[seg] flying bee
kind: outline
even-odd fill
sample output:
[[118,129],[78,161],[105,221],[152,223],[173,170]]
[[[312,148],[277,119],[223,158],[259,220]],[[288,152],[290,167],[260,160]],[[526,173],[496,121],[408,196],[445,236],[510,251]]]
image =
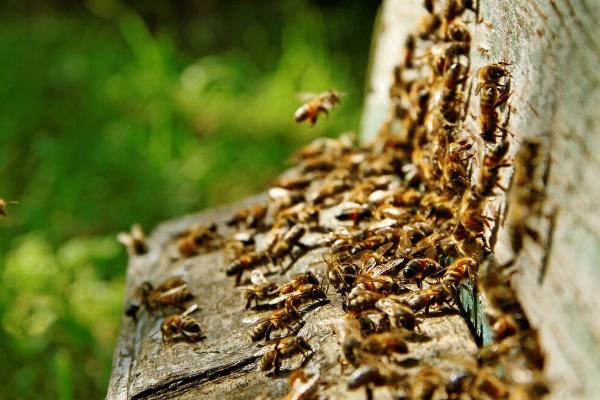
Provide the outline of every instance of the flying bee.
[[420,290],[406,298],[404,302],[413,312],[417,312],[425,308],[425,314],[429,314],[429,308],[434,305],[439,305],[448,304],[451,298],[451,292],[445,287],[441,285],[437,285],[428,288]]
[[341,102],[341,97],[343,94],[334,90],[329,90],[314,97],[304,105],[297,109],[294,115],[296,122],[300,123],[306,120],[308,120],[312,126],[317,122],[318,117],[321,113],[329,115],[329,111],[333,109],[338,104]]
[[378,299],[375,303],[376,308],[384,313],[394,328],[404,328],[413,331],[418,323],[416,317],[412,309],[404,304],[402,299],[388,296],[383,298]]
[[245,309],[249,309],[253,300],[257,308],[259,305],[259,301],[261,301],[275,296],[277,292],[277,284],[268,281],[260,270],[252,270],[251,277],[252,286],[244,286],[237,288],[242,291],[242,299],[246,301]]
[[16,201],[8,201],[2,198],[0,198],[0,216],[5,217],[9,216],[8,215],[7,210],[7,205],[10,204],[18,204],[18,202]]
[[226,276],[235,276],[235,286],[239,286],[243,272],[247,270],[251,270],[267,263],[269,259],[264,252],[256,252],[252,251],[240,255],[237,259],[230,263],[226,270]]
[[366,351],[373,354],[388,355],[396,353],[403,354],[408,352],[408,346],[404,338],[405,335],[397,331],[388,331],[390,332],[374,333],[367,336],[362,343],[362,348]]
[[498,63],[490,64],[480,68],[477,73],[478,83],[475,89],[475,95],[478,95],[481,89],[488,87],[493,87],[497,88],[504,85],[506,80],[512,76],[506,67],[511,64],[504,62]]
[[185,257],[192,257],[204,251],[210,251],[215,249],[221,244],[222,238],[217,231],[217,227],[214,223],[209,225],[197,224],[191,227],[180,235],[177,241],[177,247],[180,254]]
[[475,278],[478,264],[472,258],[468,257],[463,257],[458,259],[447,268],[442,278],[442,284],[447,287],[451,289],[456,289],[462,282],[467,276]]
[[[145,235],[142,228],[140,224],[134,224],[131,228],[130,233],[121,232],[117,236],[117,240],[122,244],[127,247],[130,254],[135,255],[142,255],[147,253],[148,251],[147,237]],[[0,206],[0,212],[1,210],[1,204]]]
[[297,336],[291,336],[279,339],[278,339],[271,350],[264,354],[259,363],[260,369],[268,373],[272,372],[274,376],[278,375],[283,360],[290,358],[299,353],[306,357],[308,353],[313,351],[311,347],[305,338]]
[[227,221],[227,226],[234,226],[243,225],[248,228],[255,228],[261,224],[262,224],[267,212],[267,204],[256,204],[239,210]]
[[414,280],[419,288],[420,290],[422,285],[422,281],[428,277],[436,274],[443,270],[438,262],[434,260],[427,258],[416,258],[408,261],[402,271],[403,278],[409,281]]
[[296,190],[303,189],[309,186],[313,182],[314,178],[311,174],[304,174],[302,175],[295,175],[291,177],[283,177],[274,182],[273,186],[281,187],[285,189],[292,190]]
[[161,325],[162,342],[171,343],[180,337],[189,343],[195,343],[203,338],[200,324],[192,317],[188,315],[195,311],[196,311],[198,307],[196,303],[180,314],[172,315],[166,318]]
[[449,144],[443,162],[443,180],[448,188],[454,193],[462,193],[466,188],[469,182],[469,178],[467,163],[469,159],[473,157],[473,153],[465,153],[472,148],[472,143],[463,140],[458,142],[453,142]]
[[[177,276],[166,280],[156,288],[148,281],[142,283],[135,291],[135,296],[149,313],[160,309],[163,310],[172,306],[184,310],[186,302],[190,300],[193,296],[189,291],[187,282],[181,277]],[[135,302],[131,302],[126,311],[126,315],[131,316],[135,321],[139,307],[139,303]]]
[[255,319],[256,318],[246,319],[243,322],[251,324],[250,336],[253,342],[263,339],[269,340],[271,331],[285,328],[294,323],[300,323],[302,318],[300,312],[293,303],[292,301],[286,301],[285,305],[283,309],[277,310],[267,317]]

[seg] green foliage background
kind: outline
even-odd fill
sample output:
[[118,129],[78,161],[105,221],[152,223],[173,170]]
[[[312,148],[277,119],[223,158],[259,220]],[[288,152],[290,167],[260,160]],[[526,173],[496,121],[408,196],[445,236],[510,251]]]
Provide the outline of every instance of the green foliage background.
[[[307,1],[300,0],[155,2],[93,0],[85,2],[7,2],[0,8],[0,196],[21,202],[9,208],[10,218],[0,220],[0,377],[0,398],[103,398],[111,369],[112,352],[122,310],[126,255],[115,239],[116,233],[139,221],[148,231],[160,221],[258,192],[283,169],[292,150],[316,137],[357,129],[371,34],[377,1]],[[298,92],[323,90],[335,87],[349,94],[334,114],[313,127],[295,125],[292,119]]]

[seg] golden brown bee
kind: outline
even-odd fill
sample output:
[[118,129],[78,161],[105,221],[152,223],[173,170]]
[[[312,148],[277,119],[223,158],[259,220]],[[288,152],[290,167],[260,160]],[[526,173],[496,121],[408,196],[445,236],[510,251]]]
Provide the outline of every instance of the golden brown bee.
[[414,376],[412,381],[410,384],[410,399],[429,400],[433,399],[436,392],[441,388],[442,380],[440,373],[436,369],[429,367],[425,367],[420,369],[418,373]]
[[416,258],[408,261],[402,271],[402,276],[407,280],[414,280],[419,288],[420,290],[422,283],[422,281],[428,277],[436,274],[443,270],[438,262],[434,260],[427,258]]
[[227,226],[232,226],[243,225],[248,228],[255,228],[260,225],[261,225],[267,212],[267,204],[256,204],[239,210],[227,221]]
[[505,383],[494,374],[494,370],[490,367],[480,367],[477,371],[475,382],[473,384],[471,391],[475,398],[485,398],[498,399],[507,398],[509,391],[507,384]]
[[300,123],[306,120],[308,120],[312,126],[316,123],[319,114],[323,113],[328,115],[330,110],[340,103],[342,94],[334,90],[329,90],[314,97],[307,103],[297,109],[294,115],[296,122]]
[[158,310],[163,310],[169,307],[175,307],[181,309],[185,309],[185,303],[194,297],[189,291],[187,282],[181,277],[174,277],[166,280],[156,288],[149,282],[143,282],[136,290],[136,296],[140,299],[146,310],[150,312]]
[[18,204],[18,202],[16,201],[8,201],[2,198],[0,198],[0,216],[5,217],[9,216],[8,215],[7,210],[7,205],[10,204]]
[[369,309],[374,307],[375,303],[380,299],[386,296],[380,293],[371,291],[364,288],[360,286],[355,286],[349,293],[345,300],[344,305],[345,310],[356,313],[365,310]]
[[451,299],[451,293],[442,285],[436,285],[427,289],[423,289],[406,298],[404,301],[414,313],[424,309],[427,315],[429,312],[429,307],[433,305],[440,305],[447,304]]
[[358,365],[360,361],[361,334],[361,326],[359,321],[350,315],[346,314],[342,319],[338,320],[334,323],[334,328],[337,339],[341,349],[341,360],[342,368],[346,365],[350,364],[354,366]]
[[442,96],[440,102],[440,112],[447,122],[451,123],[455,123],[461,119],[462,119],[464,106],[465,102],[463,97],[463,93],[455,88],[451,89],[445,88],[444,87]]
[[292,190],[296,190],[303,189],[309,186],[314,180],[314,176],[307,174],[302,175],[295,175],[291,177],[283,177],[274,182],[273,186],[281,187],[285,189]]
[[250,324],[252,327],[250,334],[252,341],[257,341],[264,338],[269,340],[272,330],[285,328],[294,323],[297,323],[301,321],[301,314],[292,301],[287,301],[284,308],[279,310],[274,311],[271,315],[263,318],[255,318],[245,319],[244,322]]
[[311,301],[315,301],[319,302],[328,299],[325,291],[320,284],[307,283],[296,286],[295,291],[284,293],[268,302],[269,306],[280,307],[290,301],[295,305],[299,305]]
[[451,289],[456,289],[462,282],[467,276],[475,278],[478,264],[472,258],[468,257],[463,257],[458,259],[447,268],[442,278],[442,284]]
[[436,33],[438,29],[441,25],[441,21],[438,14],[429,14],[423,15],[419,21],[417,30],[417,34],[420,39],[426,40],[432,38]]
[[251,270],[267,263],[270,260],[264,252],[248,252],[239,256],[237,259],[230,263],[226,270],[226,276],[235,276],[235,286],[239,286],[243,272],[247,270]]
[[475,95],[478,95],[481,89],[488,87],[498,88],[498,87],[502,86],[507,82],[503,82],[503,80],[507,80],[511,75],[507,68],[510,64],[506,62],[496,63],[487,65],[479,69],[477,75],[478,79],[478,83],[475,89]]
[[321,204],[326,200],[350,188],[350,182],[345,179],[334,179],[325,181],[319,188],[313,191],[309,191],[307,194],[307,201],[313,204]]
[[260,361],[260,369],[268,373],[272,372],[274,375],[278,375],[283,360],[290,358],[299,353],[306,357],[308,353],[313,350],[305,338],[297,336],[291,336],[279,339],[278,339],[272,349],[263,355]]
[[362,219],[371,216],[371,206],[367,204],[361,204],[348,202],[343,205],[343,207],[335,214],[335,218],[340,221],[352,221],[355,225]]
[[177,241],[177,247],[180,254],[184,257],[191,257],[204,252],[214,250],[220,246],[222,241],[222,238],[217,231],[217,226],[214,224],[206,225],[200,224],[196,224],[181,234]]
[[195,319],[188,315],[193,312],[199,307],[195,304],[181,314],[172,315],[166,318],[161,325],[162,342],[170,343],[180,338],[190,343],[194,343],[202,339],[203,339],[201,327]]
[[468,78],[469,74],[469,67],[459,62],[456,62],[451,64],[445,69],[444,74],[444,87],[449,90],[455,89],[459,85],[463,83]]
[[458,194],[464,192],[470,180],[467,163],[470,158],[473,157],[473,153],[465,153],[472,148],[472,144],[465,141],[458,142],[449,143],[443,162],[443,181],[448,189],[452,192]]
[[312,229],[317,230],[321,227],[318,226],[319,220],[319,213],[320,209],[314,205],[302,202],[278,212],[275,218],[278,224],[280,223],[286,225],[293,225],[300,224],[309,225]]
[[373,386],[383,386],[383,385],[395,387],[399,386],[402,382],[406,380],[406,376],[381,363],[373,362],[368,365],[364,365],[356,369],[351,375],[348,380],[348,389],[353,390],[357,389],[361,387],[365,387],[367,400],[373,400]]
[[381,298],[375,302],[375,307],[384,313],[394,328],[404,328],[413,331],[417,324],[416,316],[411,308],[403,303],[403,300],[392,296],[387,296],[389,297]]
[[323,260],[326,266],[327,272],[327,276],[329,283],[333,285],[340,293],[347,293],[353,285],[356,276],[358,272],[358,268],[352,263],[346,262],[342,262],[331,255],[327,254],[323,254]]
[[259,305],[259,301],[274,297],[277,293],[277,285],[274,283],[267,280],[262,272],[258,270],[253,270],[251,276],[252,286],[238,287],[238,289],[242,291],[242,299],[246,301],[245,309],[249,309],[253,300],[257,308]]
[[492,326],[492,332],[494,341],[499,341],[504,339],[517,333],[519,327],[513,316],[509,314],[500,314],[495,320]]
[[121,232],[117,236],[117,240],[122,244],[127,247],[130,254],[135,255],[142,255],[147,253],[148,251],[147,237],[145,235],[142,228],[140,224],[134,224],[131,228],[130,233]]
[[303,225],[298,224],[293,226],[282,235],[279,236],[272,244],[269,248],[268,255],[272,262],[276,264],[281,259],[289,255],[294,247],[299,247],[303,249],[306,247],[299,241],[308,229]]
[[398,353],[403,354],[408,352],[408,346],[404,338],[406,335],[398,331],[388,331],[390,332],[374,333],[367,336],[362,343],[362,348],[369,353],[383,355],[390,355],[394,353]]

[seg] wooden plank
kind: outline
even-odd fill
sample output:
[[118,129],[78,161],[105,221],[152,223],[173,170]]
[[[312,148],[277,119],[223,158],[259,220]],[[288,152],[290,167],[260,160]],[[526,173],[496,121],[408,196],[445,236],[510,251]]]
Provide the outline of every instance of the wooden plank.
[[[596,398],[600,387],[600,298],[595,291],[600,282],[600,271],[597,267],[600,256],[600,217],[594,207],[600,188],[595,181],[600,158],[594,151],[600,144],[600,126],[597,115],[600,98],[600,75],[596,72],[600,57],[600,3],[583,0],[511,0],[495,2],[481,0],[479,12],[483,22],[468,24],[474,39],[470,56],[473,75],[482,65],[505,60],[511,63],[513,93],[510,102],[513,109],[510,128],[512,135],[511,154],[515,154],[524,138],[538,137],[549,146],[552,165],[545,212],[558,211],[552,238],[547,219],[539,219],[537,228],[543,235],[542,246],[526,239],[524,251],[517,260],[519,272],[514,282],[528,316],[540,331],[542,344],[548,355],[546,372],[553,384],[553,398]],[[374,91],[368,97],[378,99],[376,107],[389,109],[390,105],[384,101],[394,65],[403,57],[397,46],[404,42],[406,30],[397,26],[392,29],[381,29],[374,40],[378,47],[373,60],[370,88]],[[413,15],[421,10],[421,3],[390,1],[384,3],[385,14],[381,18],[387,26],[414,24]],[[366,140],[373,136],[372,126],[380,122],[382,111],[365,107],[362,138]],[[512,257],[508,232],[502,227],[496,251],[503,263]],[[475,138],[478,134],[478,98],[471,96],[469,107],[470,116],[465,123]],[[505,200],[501,195],[496,204],[502,211]],[[508,183],[511,174],[507,173],[504,184]],[[473,317],[481,321],[481,313]]]

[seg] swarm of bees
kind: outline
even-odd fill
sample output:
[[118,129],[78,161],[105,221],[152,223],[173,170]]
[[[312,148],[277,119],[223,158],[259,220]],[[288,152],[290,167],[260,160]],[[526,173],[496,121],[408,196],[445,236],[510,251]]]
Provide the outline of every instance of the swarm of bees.
[[[339,347],[339,362],[349,390],[364,390],[370,400],[375,389],[384,386],[405,399],[543,398],[549,390],[543,375],[544,360],[535,330],[531,327],[511,285],[511,268],[497,264],[494,253],[500,210],[493,210],[494,199],[509,189],[503,183],[513,163],[517,168],[509,194],[516,208],[507,215],[514,254],[520,253],[524,236],[541,241],[527,220],[527,209],[541,216],[548,173],[537,168],[544,153],[540,142],[526,139],[514,162],[510,156],[509,120],[511,88],[511,64],[505,60],[484,66],[472,75],[470,62],[471,36],[466,21],[479,18],[474,2],[465,0],[424,1],[427,13],[405,43],[404,61],[395,68],[390,95],[394,112],[374,142],[357,148],[349,134],[336,139],[318,139],[294,154],[295,167],[271,186],[266,200],[237,211],[224,225],[195,225],[175,239],[180,256],[187,257],[222,248],[226,258],[225,275],[232,277],[243,302],[249,342],[262,343],[259,370],[278,377],[284,362],[291,366],[289,399],[320,398],[325,383],[319,372],[308,372],[301,367],[317,349],[310,336],[300,334],[312,311],[336,298],[341,298],[339,318],[332,325]],[[452,375],[417,359],[418,369],[409,371],[401,363],[410,352],[409,338],[418,335],[420,324],[434,313],[458,311],[458,293],[466,281],[479,288],[489,303],[488,316],[494,341],[481,348],[474,359],[457,361]],[[161,329],[165,343],[180,338],[190,343],[201,339],[201,329],[186,307],[192,296],[182,278],[174,278],[155,287],[147,281],[139,287],[127,313],[134,318],[141,305],[149,313],[176,307],[180,313],[166,318]],[[339,101],[340,93],[331,90],[316,97],[296,111],[296,121],[314,124],[321,113],[327,114]],[[284,282],[272,277],[285,274],[303,255],[320,248],[322,262],[310,265]],[[473,136],[464,127],[473,82],[479,105],[479,133]],[[138,255],[143,247],[133,244],[140,233],[132,231],[125,242]]]

